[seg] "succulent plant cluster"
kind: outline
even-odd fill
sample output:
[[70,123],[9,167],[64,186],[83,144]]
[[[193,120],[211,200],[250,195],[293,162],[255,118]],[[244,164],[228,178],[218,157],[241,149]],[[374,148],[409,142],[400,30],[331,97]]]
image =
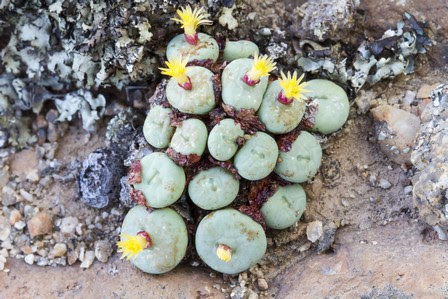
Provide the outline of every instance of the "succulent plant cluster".
[[[162,73],[171,77],[161,83],[150,101],[150,108],[142,130],[147,142],[157,150],[137,161],[130,167],[129,182],[132,186],[131,196],[139,205],[131,209],[124,220],[119,248],[125,257],[143,271],[155,274],[167,272],[176,266],[186,255],[189,241],[193,244],[199,257],[214,270],[229,274],[239,273],[254,265],[264,256],[267,245],[265,229],[284,229],[295,224],[306,210],[306,195],[300,184],[309,180],[316,174],[320,166],[322,151],[318,140],[304,129],[327,134],[340,129],[348,117],[349,103],[344,90],[330,81],[316,79],[302,84],[303,75],[299,78],[296,72],[283,74],[276,80],[269,75],[275,68],[275,62],[268,56],[259,54],[258,46],[248,41],[232,41],[218,42],[212,37],[195,31],[200,24],[209,24],[201,10],[188,7],[178,11],[179,18],[173,19],[181,24],[186,33],[175,37],[168,43],[166,68],[161,68]],[[188,195],[187,202],[193,210],[194,220],[187,225],[179,214],[169,207],[184,195]],[[307,105],[308,98],[313,98],[313,105]]]

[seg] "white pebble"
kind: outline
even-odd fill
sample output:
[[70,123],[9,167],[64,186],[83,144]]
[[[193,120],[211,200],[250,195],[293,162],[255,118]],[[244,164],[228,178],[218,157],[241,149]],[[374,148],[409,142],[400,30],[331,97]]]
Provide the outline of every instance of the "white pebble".
[[34,254],[30,254],[26,256],[25,257],[24,259],[26,263],[31,265],[34,264],[35,258]]
[[92,265],[95,258],[95,254],[94,251],[87,251],[85,254],[84,258],[80,266],[82,268],[88,268]]

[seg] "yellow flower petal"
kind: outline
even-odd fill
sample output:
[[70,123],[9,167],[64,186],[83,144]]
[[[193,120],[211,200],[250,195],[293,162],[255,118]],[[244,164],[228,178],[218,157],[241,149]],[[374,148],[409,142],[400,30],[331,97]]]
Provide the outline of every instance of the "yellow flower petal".
[[121,237],[121,241],[117,242],[118,250],[118,252],[122,253],[120,259],[127,258],[125,259],[130,260],[131,258],[135,258],[142,250],[144,250],[148,242],[147,241],[143,236],[139,235],[132,236],[128,234],[122,234]]
[[266,55],[260,56],[257,54],[254,55],[254,60],[253,65],[251,69],[248,73],[248,76],[250,80],[254,81],[258,81],[261,77],[268,76],[270,72],[276,69],[276,64],[271,57],[270,57]]
[[184,61],[181,57],[177,57],[177,58],[165,62],[167,68],[158,68],[161,70],[161,74],[174,77],[179,84],[183,84],[188,81],[188,77],[186,75],[186,66],[188,62],[189,58],[188,56]]
[[210,25],[213,21],[207,20],[202,8],[196,8],[193,10],[189,5],[184,8],[178,9],[177,12],[179,18],[172,18],[171,20],[181,24],[181,28],[184,28],[185,34],[190,35],[194,35],[199,25]]
[[308,84],[305,82],[301,83],[304,77],[303,73],[297,80],[297,73],[295,70],[292,76],[289,70],[286,76],[282,71],[281,74],[281,78],[279,78],[279,83],[283,90],[283,95],[287,98],[291,99],[292,98],[299,100],[306,99],[306,96],[303,94],[307,92],[306,88],[304,87]]
[[220,244],[217,249],[216,252],[217,255],[219,259],[225,262],[229,262],[231,260],[232,256],[232,250],[229,246],[222,244]]

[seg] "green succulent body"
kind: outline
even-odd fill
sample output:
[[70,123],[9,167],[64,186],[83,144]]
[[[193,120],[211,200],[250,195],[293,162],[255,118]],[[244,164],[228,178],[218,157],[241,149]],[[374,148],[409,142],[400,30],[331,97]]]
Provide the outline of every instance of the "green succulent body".
[[316,79],[308,82],[306,88],[309,92],[306,93],[307,96],[312,97],[317,104],[317,112],[313,129],[323,134],[328,134],[339,130],[344,124],[348,118],[350,106],[347,95],[343,89],[331,81],[320,79]]
[[170,121],[170,116],[173,111],[169,108],[165,108],[159,105],[154,105],[149,111],[145,120],[143,127],[143,133],[145,138],[150,145],[157,148],[166,148],[169,144],[174,132],[174,127],[171,126]]
[[274,170],[278,156],[278,149],[277,144],[271,136],[263,132],[258,132],[248,139],[243,147],[236,153],[234,160],[234,164],[239,174],[244,178],[248,180],[259,180],[266,177]]
[[148,233],[151,239],[152,243],[151,247],[140,252],[137,257],[131,258],[131,263],[146,273],[155,274],[159,274],[167,272],[176,267],[185,255],[188,243],[188,238],[187,229],[184,221],[174,210],[167,208],[155,210],[150,212],[142,206],[136,206],[129,211],[122,224],[121,233],[135,236],[139,232],[144,231]]
[[207,170],[203,170],[194,177],[189,184],[188,189],[188,193],[192,201],[201,208],[207,210],[215,210],[226,206],[233,202],[237,195],[239,190],[239,181],[227,170],[221,167],[215,167]]
[[238,148],[237,139],[244,136],[244,132],[241,128],[241,125],[232,119],[222,119],[218,124],[214,126],[209,135],[208,141],[207,142],[209,151],[212,157],[220,161],[225,161],[231,159],[235,154]]
[[175,164],[165,153],[156,152],[145,156],[140,160],[142,171],[142,179],[141,183],[133,184],[134,188],[142,192],[149,206],[155,208],[163,208],[169,206],[180,198],[184,189],[186,181],[185,173],[183,169]]
[[262,103],[258,111],[258,116],[260,120],[266,127],[268,131],[274,134],[283,134],[291,131],[296,128],[302,119],[305,111],[305,103],[294,100],[291,104],[283,104],[278,101],[278,95],[282,90],[278,80],[277,80],[270,83],[264,95]]
[[317,139],[312,135],[306,131],[302,131],[295,141],[292,144],[291,149],[287,152],[280,151],[279,158],[279,162],[275,168],[275,172],[287,181],[297,183],[305,182],[312,178],[317,172],[320,166],[322,154],[322,149]]
[[300,218],[304,212],[306,207],[306,195],[302,187],[298,184],[281,187],[262,205],[261,212],[265,219],[267,226],[274,229],[285,229],[295,224]]
[[237,110],[246,109],[251,109],[258,110],[261,104],[264,92],[266,91],[268,80],[267,76],[261,78],[259,83],[253,86],[247,85],[242,79],[247,72],[252,68],[253,63],[253,59],[246,58],[242,58],[233,61],[225,68],[222,74],[222,99],[224,103],[233,107]]
[[223,59],[229,61],[231,61],[242,58],[248,58],[255,55],[255,54],[259,54],[259,50],[258,46],[254,43],[250,41],[244,40],[240,40],[238,41],[226,41],[225,47],[223,53]]
[[213,83],[211,79],[214,74],[206,68],[197,66],[186,67],[186,74],[190,79],[193,86],[191,90],[186,90],[179,85],[175,78],[171,78],[169,81],[166,88],[166,95],[169,102],[172,106],[182,112],[190,114],[200,114],[198,115],[206,114],[212,110],[216,106],[214,90],[213,89]]
[[195,154],[201,156],[205,150],[207,139],[207,129],[204,123],[197,119],[192,118],[183,121],[177,128],[171,140],[170,147],[174,149],[177,152],[184,155]]
[[189,62],[196,60],[200,60],[211,59],[215,62],[219,56],[219,47],[215,39],[208,35],[203,33],[198,33],[199,41],[196,46],[186,42],[184,34],[180,34],[175,37],[168,43],[167,48],[166,55],[168,60],[172,60],[180,56],[184,59],[189,57]]
[[[209,266],[215,270],[223,273],[234,274],[247,270],[261,260],[265,253],[267,245],[266,237],[262,226],[253,220],[248,216],[234,209],[223,209],[211,213],[204,217],[198,226],[195,239],[196,249],[202,260]],[[218,258],[216,252],[217,248],[221,243],[230,247],[232,251],[232,256],[230,261],[226,262]]]

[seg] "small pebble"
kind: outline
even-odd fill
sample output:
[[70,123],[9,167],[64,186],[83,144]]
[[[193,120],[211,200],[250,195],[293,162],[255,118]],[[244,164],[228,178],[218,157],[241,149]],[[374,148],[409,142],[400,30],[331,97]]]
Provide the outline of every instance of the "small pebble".
[[314,243],[315,242],[323,235],[323,225],[321,221],[312,221],[314,222],[310,222],[307,227],[306,232],[308,240]]
[[82,268],[88,268],[92,265],[95,258],[95,255],[94,251],[86,251],[83,260],[80,266]]
[[404,188],[405,195],[406,194],[412,194],[413,190],[413,186],[411,185],[407,186]]
[[9,238],[11,230],[11,228],[8,220],[6,217],[0,216],[0,241],[5,241]]
[[23,189],[21,189],[20,188],[19,193],[26,201],[32,202],[33,201],[33,197],[30,193]]
[[51,252],[51,255],[54,257],[60,257],[64,256],[67,252],[67,247],[65,243],[56,243]]
[[20,221],[22,218],[21,212],[15,209],[13,210],[12,210],[9,217],[9,221],[10,225],[13,225]]
[[30,254],[26,255],[24,259],[27,264],[32,265],[34,264],[35,258],[34,254]]
[[268,28],[264,28],[260,29],[260,34],[264,36],[268,36],[271,35],[271,30]]
[[261,278],[257,280],[257,284],[259,289],[262,291],[264,291],[268,289],[269,288],[268,284],[266,280],[262,278]]
[[21,220],[21,221],[16,222],[14,225],[14,226],[17,230],[21,230],[26,226],[25,222]]
[[41,212],[32,217],[32,218],[27,224],[28,228],[31,238],[34,238],[35,236],[48,234],[52,232],[53,226],[52,219],[50,215],[45,212]]
[[71,217],[66,217],[62,219],[60,226],[60,231],[64,234],[69,235],[73,235],[75,232],[75,230],[79,223],[78,219],[75,217],[69,216]]
[[109,258],[112,253],[112,249],[110,245],[107,241],[103,240],[101,240],[95,242],[95,256],[100,262],[105,263],[107,262]]
[[390,182],[383,178],[381,180],[380,178],[379,186],[383,189],[388,189],[393,185]]

